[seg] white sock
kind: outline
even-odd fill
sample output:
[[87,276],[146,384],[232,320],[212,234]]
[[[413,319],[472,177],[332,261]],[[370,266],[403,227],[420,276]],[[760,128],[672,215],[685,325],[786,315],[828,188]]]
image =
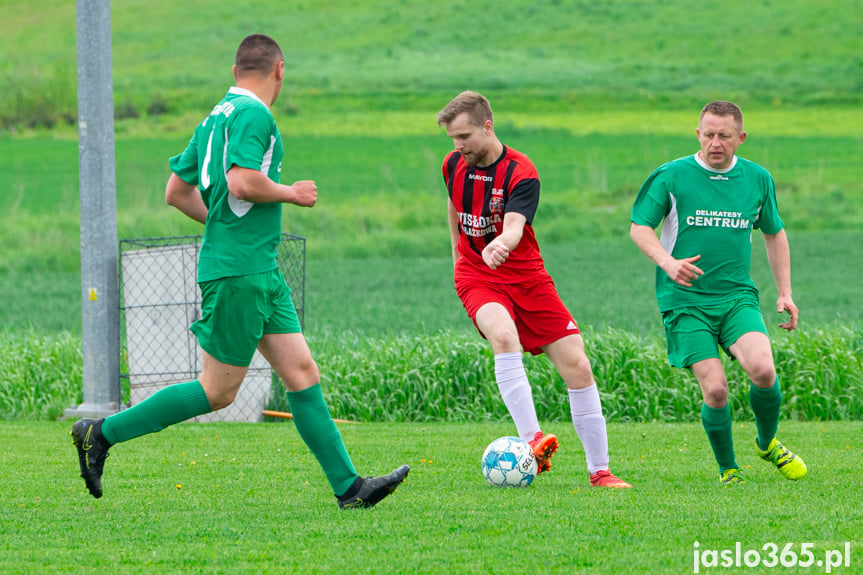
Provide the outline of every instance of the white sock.
[[595,383],[589,387],[581,389],[569,389],[570,407],[573,424],[585,451],[588,470],[591,476],[601,470],[607,470],[609,466],[608,443],[605,418],[602,413],[602,407],[597,387]]
[[503,400],[515,424],[519,437],[526,441],[532,440],[536,432],[540,429],[532,397],[532,391],[524,367],[522,352],[509,352],[494,355],[495,377]]

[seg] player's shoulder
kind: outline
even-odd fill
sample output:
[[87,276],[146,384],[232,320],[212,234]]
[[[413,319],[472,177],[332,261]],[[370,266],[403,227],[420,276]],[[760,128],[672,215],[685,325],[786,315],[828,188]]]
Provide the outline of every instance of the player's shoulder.
[[538,177],[538,175],[536,167],[530,158],[525,153],[507,146],[505,148],[504,161],[515,163],[519,171],[526,177]]
[[525,153],[505,145],[505,159],[512,161],[516,161],[528,165],[533,166],[533,163]]
[[659,180],[673,179],[677,176],[685,173],[693,169],[698,169],[699,167],[694,154],[686,155],[666,162],[657,167],[646,180],[652,182]]
[[691,154],[671,160],[660,166],[656,171],[671,172],[681,171],[699,167],[699,163],[696,159],[696,154]]
[[772,177],[768,169],[755,162],[738,156],[737,157],[737,166],[741,169],[756,176],[761,177],[772,178]]
[[270,109],[263,101],[250,91],[232,87],[223,101],[225,105],[233,108],[225,113],[229,122],[246,121],[264,121],[275,124],[274,118]]
[[442,169],[446,172],[450,173],[454,173],[457,166],[462,159],[461,153],[456,150],[452,150],[445,156],[442,165]]

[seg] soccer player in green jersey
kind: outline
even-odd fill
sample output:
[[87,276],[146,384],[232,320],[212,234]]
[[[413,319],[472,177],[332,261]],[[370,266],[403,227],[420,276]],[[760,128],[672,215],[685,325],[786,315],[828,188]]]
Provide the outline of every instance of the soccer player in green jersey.
[[300,328],[288,287],[277,267],[276,250],[280,240],[282,202],[311,208],[317,201],[317,186],[312,180],[298,181],[289,186],[280,183],[283,143],[270,110],[282,87],[285,63],[281,49],[271,37],[259,34],[246,37],[238,48],[233,69],[236,84],[197,127],[185,151],[170,159],[171,175],[166,187],[166,201],[189,217],[206,225],[198,264],[198,280],[202,295],[202,318],[191,326],[203,350],[203,368],[198,380],[166,387],[137,405],[106,418],[76,421],[71,433],[78,451],[81,474],[91,495],[101,498],[103,465],[111,446],[230,405],[242,384],[255,350],[259,350],[283,381],[298,432],[321,465],[341,508],[371,507],[395,490],[410,471],[406,464],[385,476],[365,478],[358,476],[322,395],[319,372]]
[[[731,102],[715,101],[703,107],[696,132],[702,149],[695,154],[666,163],[653,172],[643,184],[632,209],[630,236],[637,246],[656,265],[655,290],[665,330],[670,365],[691,370],[700,385],[703,397],[702,422],[717,461],[722,484],[735,484],[743,481],[734,453],[727,378],[719,357],[718,346],[738,362],[750,378],[750,401],[757,427],[756,450],[760,457],[774,464],[786,479],[800,479],[807,473],[805,462],[776,440],[782,397],[765,324],[759,306],[759,293],[750,277],[751,231],[756,228],[762,231],[768,259],[778,289],[777,312],[791,315],[780,327],[789,331],[797,328],[798,310],[792,299],[789,243],[778,211],[773,179],[766,169],[735,154],[746,137],[741,109]],[[662,223],[661,237],[653,231]]]

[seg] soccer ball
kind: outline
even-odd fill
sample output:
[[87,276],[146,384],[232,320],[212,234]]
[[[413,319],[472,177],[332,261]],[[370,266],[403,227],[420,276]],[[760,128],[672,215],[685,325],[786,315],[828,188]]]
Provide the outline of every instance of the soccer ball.
[[482,455],[481,466],[483,476],[490,485],[497,487],[525,487],[531,484],[537,473],[537,461],[532,449],[526,441],[516,437],[502,437],[491,442]]

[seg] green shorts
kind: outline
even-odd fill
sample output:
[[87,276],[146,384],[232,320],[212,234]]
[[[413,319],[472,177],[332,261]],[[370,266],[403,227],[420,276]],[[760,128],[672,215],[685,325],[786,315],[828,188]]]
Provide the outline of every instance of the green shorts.
[[244,367],[250,365],[253,355],[262,336],[267,333],[300,333],[301,329],[296,311],[290,296],[291,291],[278,269],[267,272],[243,276],[228,277],[199,283],[202,294],[202,317],[190,326],[191,331],[195,334],[202,349],[221,362],[232,365]]
[[757,302],[749,298],[744,298],[719,304],[670,310],[663,314],[663,322],[665,329],[669,363],[674,367],[687,368],[699,361],[719,357],[718,345],[732,358],[729,348],[743,335],[750,332],[759,332],[767,334],[763,316]]

